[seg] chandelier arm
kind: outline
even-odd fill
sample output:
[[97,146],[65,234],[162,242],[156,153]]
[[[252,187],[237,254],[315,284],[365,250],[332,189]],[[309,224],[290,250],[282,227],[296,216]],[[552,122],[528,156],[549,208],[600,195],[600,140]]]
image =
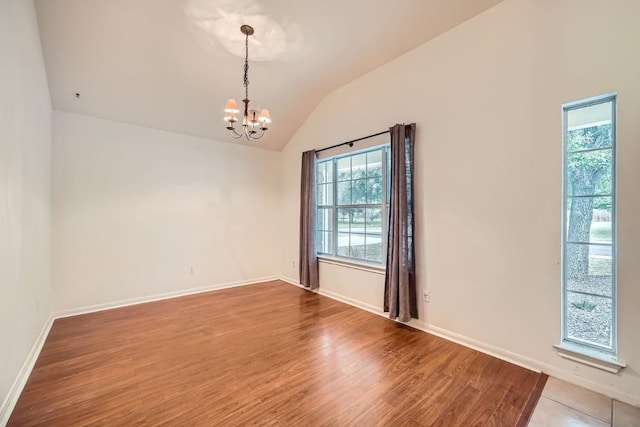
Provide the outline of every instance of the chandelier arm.
[[262,138],[264,136],[265,132],[264,130],[261,130],[261,134],[260,132],[259,136],[254,136],[257,135],[257,130],[256,133],[251,134],[251,135],[250,139],[255,140]]
[[234,139],[238,139],[243,136],[244,133],[238,133],[235,128],[233,128],[229,130],[233,131],[232,132],[232,137],[234,137]]

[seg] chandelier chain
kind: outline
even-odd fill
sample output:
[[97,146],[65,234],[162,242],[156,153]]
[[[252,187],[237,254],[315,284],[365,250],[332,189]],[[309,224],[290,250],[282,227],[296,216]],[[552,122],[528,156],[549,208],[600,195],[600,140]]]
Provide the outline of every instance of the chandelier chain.
[[249,69],[248,60],[248,39],[249,35],[247,33],[245,40],[245,54],[244,75],[244,79],[245,95],[245,99],[249,99],[248,96],[248,87],[249,83],[248,74]]

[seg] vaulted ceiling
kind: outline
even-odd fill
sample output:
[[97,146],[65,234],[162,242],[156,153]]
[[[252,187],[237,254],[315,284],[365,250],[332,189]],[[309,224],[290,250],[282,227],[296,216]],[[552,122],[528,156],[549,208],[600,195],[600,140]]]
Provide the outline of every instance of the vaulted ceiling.
[[[36,0],[41,39],[52,100],[55,109],[198,136],[278,150],[282,149],[318,103],[327,93],[393,59],[491,7],[503,0],[327,0],[321,1],[275,0]],[[269,108],[273,121],[271,128],[261,140],[252,142],[231,139],[222,119],[222,109],[227,98],[243,99],[242,77],[244,54],[244,38],[239,29],[245,22],[256,29],[249,46],[249,96],[256,107]]]

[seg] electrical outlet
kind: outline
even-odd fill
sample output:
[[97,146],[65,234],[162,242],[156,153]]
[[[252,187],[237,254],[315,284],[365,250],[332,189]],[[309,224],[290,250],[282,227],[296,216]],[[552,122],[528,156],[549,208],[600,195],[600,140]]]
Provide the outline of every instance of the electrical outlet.
[[424,290],[423,293],[423,301],[428,303],[429,301],[430,303],[430,291],[428,290]]
[[192,267],[189,267],[189,274],[192,275],[194,274],[194,267],[190,266]]
[[292,268],[296,268],[296,261],[294,261],[296,260],[292,261]]

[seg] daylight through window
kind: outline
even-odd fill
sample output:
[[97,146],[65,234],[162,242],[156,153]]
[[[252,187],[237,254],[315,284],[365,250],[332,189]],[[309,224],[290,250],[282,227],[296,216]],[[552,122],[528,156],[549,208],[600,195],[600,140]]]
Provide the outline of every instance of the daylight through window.
[[616,236],[615,185],[615,120],[616,100],[615,95],[610,95],[563,106],[564,152],[563,276],[563,340],[615,353],[616,326],[615,283],[616,262],[615,249]]
[[329,158],[318,161],[316,182],[317,188],[317,253],[374,263],[382,263],[385,258],[386,244],[388,197],[389,145],[383,145],[369,149]]

